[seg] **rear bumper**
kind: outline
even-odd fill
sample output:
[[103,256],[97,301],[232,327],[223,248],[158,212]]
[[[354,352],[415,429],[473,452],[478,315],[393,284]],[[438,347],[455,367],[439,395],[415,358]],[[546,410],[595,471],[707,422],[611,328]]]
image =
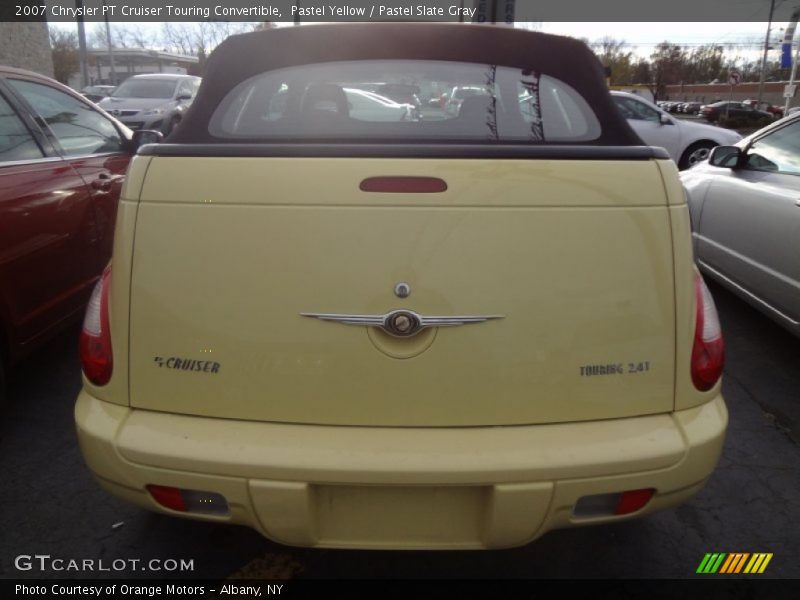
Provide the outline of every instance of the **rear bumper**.
[[[247,525],[276,541],[291,545],[329,547],[454,549],[522,546],[550,529],[619,520],[630,517],[575,518],[572,507],[583,496],[655,487],[656,495],[635,517],[681,503],[701,488],[720,457],[728,414],[721,396],[699,407],[670,414],[602,421],[532,426],[472,428],[376,428],[273,424],[195,417],[136,410],[100,401],[81,391],[75,412],[79,440],[86,462],[100,484],[111,493],[149,509],[179,516]],[[226,497],[230,511],[226,516],[186,514],[159,507],[145,490],[148,483],[218,493]]]

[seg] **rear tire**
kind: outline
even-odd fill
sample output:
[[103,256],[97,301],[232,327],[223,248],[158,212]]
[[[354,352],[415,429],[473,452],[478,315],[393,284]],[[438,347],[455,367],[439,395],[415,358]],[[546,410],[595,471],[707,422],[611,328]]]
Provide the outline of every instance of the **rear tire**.
[[678,165],[680,170],[684,170],[693,166],[697,163],[708,159],[711,149],[717,146],[719,144],[707,141],[697,142],[689,146],[683,154]]

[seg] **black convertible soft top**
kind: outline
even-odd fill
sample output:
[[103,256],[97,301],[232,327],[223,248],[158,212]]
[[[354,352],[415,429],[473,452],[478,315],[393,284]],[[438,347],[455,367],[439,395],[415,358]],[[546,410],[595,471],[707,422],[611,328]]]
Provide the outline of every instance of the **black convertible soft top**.
[[263,72],[299,65],[352,60],[406,59],[467,62],[512,67],[550,75],[572,86],[591,106],[601,124],[602,134],[590,145],[609,146],[641,146],[641,140],[615,108],[605,82],[602,66],[594,54],[584,43],[571,38],[498,26],[430,23],[349,23],[277,28],[233,36],[219,45],[209,57],[203,81],[197,96],[182,123],[169,137],[169,144],[232,144],[235,140],[216,137],[209,132],[209,123],[215,110],[230,91],[241,82]]

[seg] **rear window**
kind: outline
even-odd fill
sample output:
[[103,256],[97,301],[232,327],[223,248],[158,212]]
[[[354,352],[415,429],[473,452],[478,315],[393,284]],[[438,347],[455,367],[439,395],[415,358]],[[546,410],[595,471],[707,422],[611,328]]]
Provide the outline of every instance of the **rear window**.
[[[504,66],[444,61],[408,60],[364,60],[304,65],[266,72],[245,80],[230,91],[216,109],[209,123],[209,133],[216,138],[259,141],[416,142],[557,142],[570,143],[595,141],[601,134],[600,122],[584,98],[571,86],[546,74]],[[404,101],[399,89],[413,90],[418,101]]]

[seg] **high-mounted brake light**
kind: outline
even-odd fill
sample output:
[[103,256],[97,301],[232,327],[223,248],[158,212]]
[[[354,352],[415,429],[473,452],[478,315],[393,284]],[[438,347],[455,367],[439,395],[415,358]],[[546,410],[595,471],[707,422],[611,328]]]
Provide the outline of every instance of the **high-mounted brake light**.
[[110,380],[113,368],[113,358],[111,342],[109,319],[109,294],[111,271],[110,265],[103,273],[93,292],[88,305],[80,337],[79,347],[83,372],[89,381],[96,385],[105,385]]
[[724,346],[719,319],[713,299],[700,274],[695,274],[696,318],[695,336],[691,360],[691,372],[692,380],[696,388],[701,391],[706,391],[712,388],[720,378],[724,365]]
[[383,176],[368,178],[362,181],[359,187],[361,191],[368,192],[401,193],[441,193],[448,189],[445,181],[439,178],[431,177],[403,176]]

